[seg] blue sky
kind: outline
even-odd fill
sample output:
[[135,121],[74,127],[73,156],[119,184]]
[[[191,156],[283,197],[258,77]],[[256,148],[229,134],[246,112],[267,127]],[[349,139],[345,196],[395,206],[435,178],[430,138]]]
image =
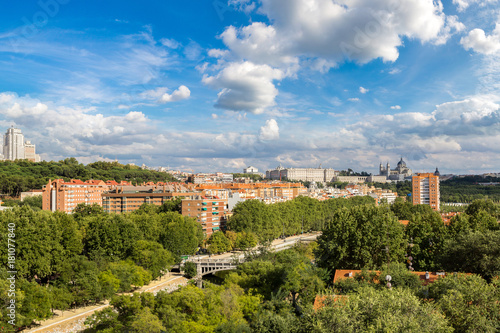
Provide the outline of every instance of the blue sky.
[[86,163],[98,160],[111,160],[197,171],[238,171],[251,164],[263,170],[276,166],[350,168],[376,173],[380,162],[395,164],[401,155],[414,171],[432,171],[437,165],[443,173],[498,172],[500,141],[500,7],[498,1],[458,0],[306,0],[108,1],[42,0],[28,3],[7,3],[0,14],[0,130],[4,131],[12,125],[19,127],[45,160],[57,160],[73,156]]

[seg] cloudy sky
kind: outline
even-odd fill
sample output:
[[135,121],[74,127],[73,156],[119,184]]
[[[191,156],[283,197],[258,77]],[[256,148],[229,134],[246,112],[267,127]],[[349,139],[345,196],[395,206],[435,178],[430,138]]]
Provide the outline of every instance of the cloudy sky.
[[0,132],[13,125],[21,129],[45,160],[57,160],[74,156],[84,163],[99,160],[108,160],[197,171],[239,171],[251,164],[262,170],[277,166],[350,168],[376,173],[380,162],[396,164],[401,155],[415,172],[432,171],[437,165],[442,173],[476,173],[500,171],[500,0],[253,0],[113,1],[40,0],[27,2],[6,2],[0,13]]

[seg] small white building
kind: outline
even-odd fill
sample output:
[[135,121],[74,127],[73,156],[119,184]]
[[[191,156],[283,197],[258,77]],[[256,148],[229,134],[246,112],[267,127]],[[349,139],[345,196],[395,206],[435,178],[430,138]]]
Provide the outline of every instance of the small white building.
[[244,169],[243,168],[243,173],[248,174],[258,174],[258,169],[252,166],[250,166],[248,167]]

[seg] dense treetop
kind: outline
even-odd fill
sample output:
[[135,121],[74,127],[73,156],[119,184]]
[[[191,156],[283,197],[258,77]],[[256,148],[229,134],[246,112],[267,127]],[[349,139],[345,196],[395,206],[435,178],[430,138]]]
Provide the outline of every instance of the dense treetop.
[[56,162],[53,161],[49,162],[44,161],[35,163],[26,160],[6,161],[0,161],[0,190],[3,194],[7,194],[13,196],[17,196],[23,191],[34,189],[40,189],[47,183],[49,179],[80,179],[84,181],[89,179],[112,180],[119,182],[123,180],[133,183],[140,183],[150,181],[156,182],[161,181],[166,182],[175,180],[171,175],[166,173],[147,170],[142,170],[140,167],[131,165],[123,165],[117,162],[105,162],[101,161],[85,165],[81,164],[74,158],[68,158],[64,160]]

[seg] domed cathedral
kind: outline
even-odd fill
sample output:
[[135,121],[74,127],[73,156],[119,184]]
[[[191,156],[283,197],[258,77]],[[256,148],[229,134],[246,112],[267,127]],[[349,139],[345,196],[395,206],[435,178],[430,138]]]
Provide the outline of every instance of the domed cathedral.
[[396,168],[394,169],[390,169],[390,166],[389,161],[386,165],[386,167],[384,167],[382,163],[380,164],[379,171],[379,175],[382,176],[386,176],[388,180],[391,180],[402,181],[412,176],[412,170],[407,167],[405,162],[402,157],[398,163]]

